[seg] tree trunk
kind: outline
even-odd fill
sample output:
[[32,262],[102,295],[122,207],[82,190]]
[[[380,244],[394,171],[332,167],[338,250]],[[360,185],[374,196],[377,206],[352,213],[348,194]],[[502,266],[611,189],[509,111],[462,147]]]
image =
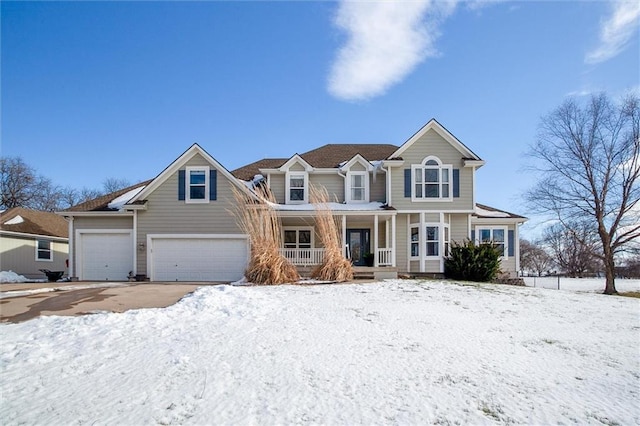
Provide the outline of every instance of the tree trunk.
[[605,266],[606,284],[604,293],[609,295],[613,294],[617,294],[615,286],[615,264],[612,250],[607,247],[605,250],[605,257],[604,262]]

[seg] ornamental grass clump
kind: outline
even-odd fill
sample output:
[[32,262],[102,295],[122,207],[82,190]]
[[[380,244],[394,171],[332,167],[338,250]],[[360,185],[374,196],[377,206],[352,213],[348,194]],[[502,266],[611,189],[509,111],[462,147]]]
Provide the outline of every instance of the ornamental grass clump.
[[477,245],[472,241],[468,241],[462,244],[452,243],[449,256],[445,258],[445,277],[460,280],[482,282],[487,282],[493,280],[499,272],[501,251],[497,249],[495,245],[491,244],[483,244]]
[[238,224],[245,234],[249,235],[251,244],[249,264],[245,272],[246,281],[256,284],[269,285],[299,282],[300,277],[295,266],[288,261],[280,252],[281,242],[281,223],[273,206],[275,202],[268,188],[259,187],[255,190],[259,200],[254,199],[246,194],[234,188],[234,195],[237,207],[234,213]]
[[353,279],[353,268],[351,262],[344,257],[339,226],[334,217],[328,204],[329,197],[325,187],[319,187],[311,186],[310,191],[310,201],[314,204],[315,210],[317,232],[324,247],[325,251],[322,263],[312,271],[312,278],[319,280],[341,282],[348,281]]

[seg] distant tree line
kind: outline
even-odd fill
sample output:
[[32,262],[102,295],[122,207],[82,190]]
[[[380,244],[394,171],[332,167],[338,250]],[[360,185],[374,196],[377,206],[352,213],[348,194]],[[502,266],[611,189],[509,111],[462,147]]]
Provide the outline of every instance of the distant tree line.
[[91,199],[120,190],[131,185],[126,179],[109,178],[104,181],[102,189],[85,188],[78,189],[68,186],[61,186],[56,184],[50,179],[40,174],[20,157],[0,157],[0,181],[2,196],[0,207],[3,210],[15,207],[21,207],[44,211],[59,211]]

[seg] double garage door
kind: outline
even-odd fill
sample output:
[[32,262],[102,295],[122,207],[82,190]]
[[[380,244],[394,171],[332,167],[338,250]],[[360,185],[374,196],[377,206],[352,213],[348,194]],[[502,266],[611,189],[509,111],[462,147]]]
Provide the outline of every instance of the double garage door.
[[152,281],[216,281],[229,282],[236,281],[242,278],[247,265],[249,250],[248,240],[245,236],[223,235],[217,236],[213,235],[203,236],[170,236],[155,235],[148,238],[148,267],[150,271],[150,277]]
[[[173,235],[169,236],[158,234],[149,236],[147,240],[147,274],[152,281],[211,281],[232,282],[242,278],[248,262],[249,248],[248,239],[241,235]],[[133,236],[131,230],[113,231],[81,231],[78,235],[78,275],[81,280],[114,281],[125,281],[130,272],[134,270]]]

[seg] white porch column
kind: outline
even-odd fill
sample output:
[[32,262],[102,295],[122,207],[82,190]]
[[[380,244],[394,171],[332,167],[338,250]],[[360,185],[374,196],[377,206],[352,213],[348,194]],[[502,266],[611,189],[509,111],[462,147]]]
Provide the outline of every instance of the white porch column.
[[75,257],[74,232],[74,217],[70,215],[68,225],[68,275],[70,280],[74,276],[75,268],[74,255]]
[[425,213],[421,212],[419,215],[419,227],[420,225],[419,233],[419,237],[420,245],[419,249],[420,257],[420,272],[424,273],[426,268],[426,244],[424,244],[426,239],[425,218]]
[[374,216],[374,234],[373,238],[374,242],[374,246],[373,250],[374,256],[374,267],[378,267],[379,266],[378,257],[378,223],[379,219],[377,214],[375,215]]
[[392,258],[392,267],[396,267],[396,215],[392,215],[394,216],[391,216],[391,238]]
[[346,217],[343,213],[342,218],[342,245],[343,249],[342,249],[344,258],[347,258],[347,253],[345,249],[347,242]]

